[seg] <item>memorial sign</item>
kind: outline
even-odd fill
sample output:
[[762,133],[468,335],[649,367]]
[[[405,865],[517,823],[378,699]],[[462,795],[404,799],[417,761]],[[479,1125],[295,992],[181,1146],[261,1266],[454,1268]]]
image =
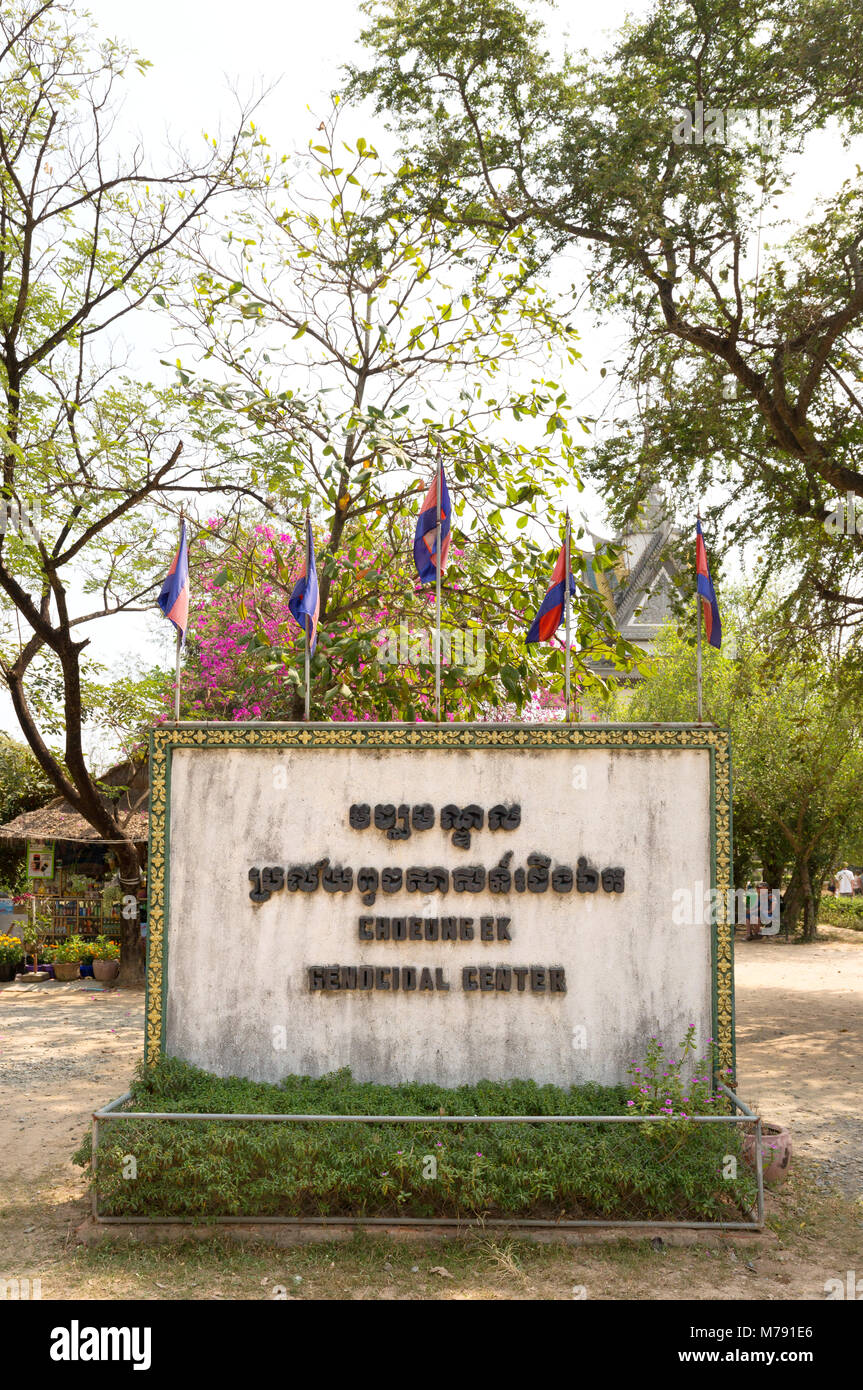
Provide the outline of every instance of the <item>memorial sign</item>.
[[652,1033],[678,1039],[695,1022],[700,1039],[717,1038],[723,1066],[734,1066],[730,928],[721,909],[715,921],[679,923],[672,908],[680,890],[699,883],[725,890],[730,872],[729,750],[726,733],[702,726],[187,724],[154,730],[151,751],[151,843],[147,1031],[148,1058],[173,1054],[215,1073],[274,1082],[290,1072],[315,1075],[349,1066],[357,1080],[461,1082],[526,1078],[563,1085],[625,1081],[625,1067]]

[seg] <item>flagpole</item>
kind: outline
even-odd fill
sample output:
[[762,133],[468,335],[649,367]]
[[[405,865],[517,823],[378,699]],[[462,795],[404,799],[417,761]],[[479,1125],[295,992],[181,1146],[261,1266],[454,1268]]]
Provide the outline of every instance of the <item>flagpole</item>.
[[181,669],[181,635],[178,629],[176,636],[175,679],[174,702],[174,721],[179,723],[180,717],[180,691]]
[[[696,610],[697,632],[697,721],[702,723],[703,707],[702,668],[702,638],[701,634],[702,622],[701,598],[698,592],[698,575],[696,572]],[[697,518],[700,522],[700,511]]]
[[696,594],[697,647],[697,720],[701,724],[703,713],[702,668],[702,645],[701,630],[702,620],[700,595]]
[[[180,696],[181,674],[181,643],[182,639],[180,631],[177,627],[176,636],[175,673],[174,706],[174,722],[178,723],[180,719]],[[180,528],[179,533],[181,539],[184,517],[184,508],[181,504],[180,513]],[[178,557],[179,555],[179,541],[178,543]]]
[[305,635],[306,639],[305,646],[304,668],[305,682],[305,695],[304,718],[307,723],[310,718],[310,653],[309,649],[310,639],[310,620],[308,614],[305,617]]
[[[307,723],[310,719],[310,616],[305,613],[305,639],[304,666],[305,688],[304,718]],[[307,583],[310,570],[311,560],[309,542],[309,512],[307,508],[306,519],[306,569]]]
[[570,632],[571,626],[570,601],[570,521],[568,509],[566,515],[565,546],[565,680],[566,722],[571,722],[571,703],[570,684],[571,674],[570,670],[571,664]]
[[441,560],[441,505],[442,483],[442,467],[439,448],[438,450],[437,467],[437,511],[435,551],[436,559],[436,617],[435,640],[436,684],[436,722],[441,723]]

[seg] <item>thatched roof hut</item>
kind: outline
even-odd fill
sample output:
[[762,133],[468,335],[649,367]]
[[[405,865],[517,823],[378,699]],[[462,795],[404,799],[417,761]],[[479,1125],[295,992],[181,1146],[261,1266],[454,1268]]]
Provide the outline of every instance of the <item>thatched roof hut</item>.
[[[146,843],[148,838],[149,800],[148,766],[146,761],[133,762],[126,760],[113,767],[98,780],[104,805],[113,809],[124,831],[137,843]],[[22,813],[0,828],[0,838],[7,840],[56,840],[77,843],[97,843],[107,846],[111,845],[62,797],[56,797],[42,808]],[[118,794],[106,789],[117,788]]]

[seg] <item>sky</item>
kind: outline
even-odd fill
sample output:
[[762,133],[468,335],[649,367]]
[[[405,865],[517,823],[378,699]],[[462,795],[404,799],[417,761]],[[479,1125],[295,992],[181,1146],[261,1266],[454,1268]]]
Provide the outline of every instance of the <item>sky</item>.
[[[139,133],[152,151],[181,137],[193,147],[199,131],[230,125],[236,102],[234,92],[245,94],[269,89],[255,119],[274,147],[304,149],[316,123],[312,117],[329,109],[329,93],[340,84],[340,68],[357,53],[356,40],[363,20],[357,0],[315,0],[315,4],[277,3],[273,0],[245,0],[242,5],[215,0],[152,0],[144,5],[129,5],[126,0],[91,0],[87,7],[99,29],[131,44],[154,65],[144,77],[134,76],[125,99],[123,127]],[[173,665],[173,628],[156,613],[102,621],[91,630],[92,654],[110,666],[129,654],[146,664]],[[564,43],[597,51],[628,14],[638,15],[650,8],[645,1],[606,0],[602,5],[562,4],[547,16],[553,48]],[[600,365],[616,350],[621,335],[617,324],[596,325],[586,315],[579,323],[584,361],[567,382],[571,400],[589,414],[601,397]],[[791,194],[791,208],[801,212],[816,194],[828,191],[848,169],[848,158],[825,136],[808,151]],[[569,499],[595,530],[604,530],[601,499],[589,487],[584,494]],[[0,726],[17,735],[17,724],[7,696],[0,699]],[[383,135],[370,116],[365,130],[385,150]],[[137,350],[147,357],[146,332]]]

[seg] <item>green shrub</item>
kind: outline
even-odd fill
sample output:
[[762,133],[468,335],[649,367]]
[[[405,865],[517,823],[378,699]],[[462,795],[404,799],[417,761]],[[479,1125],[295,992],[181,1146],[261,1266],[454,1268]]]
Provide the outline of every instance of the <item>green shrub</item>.
[[71,935],[69,938],[51,946],[47,946],[42,949],[41,958],[45,961],[53,964],[62,963],[79,963],[92,960],[92,945],[76,935]]
[[120,945],[103,934],[99,934],[92,942],[89,949],[93,959],[101,961],[115,961],[120,959]]
[[[635,1124],[441,1124],[441,1115],[623,1115],[635,1088],[589,1085],[567,1089],[525,1081],[488,1082],[451,1089],[418,1083],[393,1087],[355,1082],[347,1069],[318,1078],[290,1075],[279,1086],[214,1077],[175,1059],[164,1059],[151,1068],[140,1068],[126,1109],[181,1112],[420,1115],[429,1119],[408,1124],[229,1122],[118,1120],[100,1126],[98,1185],[102,1215],[215,1217],[220,1215],[469,1217],[477,1215],[561,1219],[663,1219],[736,1220],[754,1204],[754,1179],[743,1161],[741,1125],[697,1124],[678,1118]],[[729,1155],[736,1157],[738,1176],[732,1183],[721,1176]],[[82,1167],[90,1165],[89,1135],[74,1158]],[[136,1160],[137,1177],[126,1178],[128,1155]]]
[[820,924],[847,927],[863,931],[863,897],[849,897],[843,898],[825,894],[821,898],[818,908],[818,920]]

